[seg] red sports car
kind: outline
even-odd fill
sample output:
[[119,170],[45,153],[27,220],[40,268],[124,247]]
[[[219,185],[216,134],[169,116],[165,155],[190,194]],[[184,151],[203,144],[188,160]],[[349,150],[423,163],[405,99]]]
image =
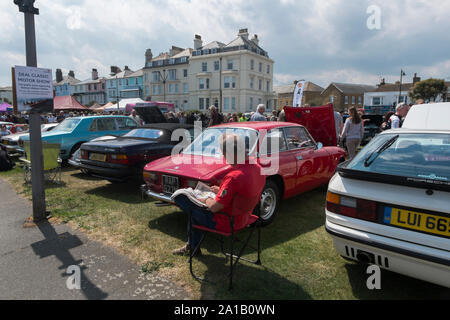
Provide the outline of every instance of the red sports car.
[[143,191],[149,196],[157,200],[172,204],[170,197],[177,189],[190,187],[195,188],[198,181],[211,185],[219,185],[224,176],[231,170],[231,166],[226,164],[220,151],[219,144],[219,137],[224,133],[235,133],[244,139],[246,148],[249,153],[264,169],[267,180],[261,199],[259,213],[265,224],[272,222],[279,206],[280,200],[289,198],[318,187],[327,183],[334,174],[338,164],[345,159],[345,151],[338,147],[323,147],[322,143],[314,141],[305,127],[294,123],[274,122],[243,122],[220,125],[206,129],[187,147],[178,155],[163,158],[150,163],[144,169],[144,179],[146,184]]

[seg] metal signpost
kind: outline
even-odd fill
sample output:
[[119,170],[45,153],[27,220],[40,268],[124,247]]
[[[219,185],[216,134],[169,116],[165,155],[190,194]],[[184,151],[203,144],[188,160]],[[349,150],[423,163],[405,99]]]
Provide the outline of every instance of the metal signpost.
[[[30,149],[32,165],[31,167],[33,210],[33,216],[34,222],[39,222],[46,219],[45,190],[44,181],[42,147],[40,112],[36,110],[31,110],[29,119],[30,131]],[[14,0],[14,4],[18,5],[19,11],[24,13],[25,27],[26,57],[26,65],[32,67],[37,67],[36,43],[35,30],[34,15],[39,14],[39,10],[33,7],[35,0]]]

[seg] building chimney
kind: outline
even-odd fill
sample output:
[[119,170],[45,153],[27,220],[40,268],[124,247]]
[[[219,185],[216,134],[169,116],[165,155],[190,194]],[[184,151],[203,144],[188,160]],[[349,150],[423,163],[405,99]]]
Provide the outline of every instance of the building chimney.
[[421,81],[421,77],[419,77],[418,78],[417,73],[415,73],[413,79],[413,84],[414,84]]
[[56,69],[56,82],[58,83],[62,81],[63,81],[63,77],[61,69]]
[[385,78],[382,78],[379,85],[377,86],[380,87],[381,87],[385,85],[386,83],[385,82]]
[[153,57],[153,55],[151,49],[147,49],[145,53],[145,66],[148,66],[151,61]]
[[75,78],[75,75],[73,70],[70,70],[68,74],[68,76],[73,77],[71,78]]
[[172,46],[172,47],[169,51],[169,56],[171,57],[182,52],[183,50],[184,52],[184,49],[176,46]]
[[92,69],[92,80],[97,80],[98,78],[98,74],[97,69]]
[[194,50],[198,50],[203,46],[203,42],[201,36],[199,35],[195,35],[194,42]]
[[255,34],[253,38],[252,37],[252,42],[253,42],[257,45],[259,45],[259,40],[258,35]]
[[113,76],[121,72],[121,69],[119,67],[115,66],[111,66],[111,71],[110,75]]
[[249,36],[248,29],[246,28],[244,29],[240,29],[238,35],[239,36],[240,36],[245,39],[248,40]]

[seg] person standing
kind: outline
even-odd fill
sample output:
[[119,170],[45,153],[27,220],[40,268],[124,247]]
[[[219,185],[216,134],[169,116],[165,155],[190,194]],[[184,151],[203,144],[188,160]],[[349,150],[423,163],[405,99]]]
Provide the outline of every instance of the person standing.
[[60,112],[56,119],[57,122],[60,123],[65,119],[65,116],[63,111],[60,111]]
[[216,107],[213,105],[209,107],[210,113],[210,117],[209,121],[208,126],[209,127],[221,124],[223,122],[220,115],[219,114]]
[[349,108],[349,117],[346,121],[340,138],[341,142],[346,137],[346,143],[349,159],[353,159],[360,144],[364,135],[364,131],[363,122],[357,111],[356,107]]
[[389,122],[390,120],[391,125],[391,129],[396,129],[401,128],[404,120],[409,110],[409,106],[406,103],[402,102],[396,106],[396,113],[390,117]]
[[286,117],[285,113],[284,108],[283,108],[278,115],[278,121],[281,122],[286,122]]
[[336,136],[337,140],[339,140],[339,138],[342,132],[344,124],[343,123],[343,119],[340,113],[336,111],[334,111],[334,118],[335,122]]
[[136,121],[141,127],[143,124],[143,122],[138,115],[137,116],[136,110],[133,109],[130,116],[129,117]]
[[257,111],[251,116],[250,121],[251,122],[263,121],[267,121],[266,117],[264,116],[265,108],[264,104],[259,104],[257,108]]
[[395,112],[390,111],[385,115],[384,120],[380,128],[381,132],[382,131],[390,130],[391,128],[391,124],[390,119],[394,113]]

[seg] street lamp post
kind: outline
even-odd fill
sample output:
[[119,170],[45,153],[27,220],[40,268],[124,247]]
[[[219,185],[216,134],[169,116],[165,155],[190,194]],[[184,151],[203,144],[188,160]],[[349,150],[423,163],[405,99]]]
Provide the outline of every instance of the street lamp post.
[[117,111],[118,109],[117,113],[119,116],[120,112],[120,96],[119,81],[116,75],[116,81],[117,93],[116,97],[117,101]]
[[166,99],[166,82],[168,78],[168,74],[167,74],[165,69],[163,69],[163,73],[161,73],[158,69],[158,72],[163,83],[163,98],[164,96],[163,100],[165,100],[162,102],[167,102],[165,101]]
[[401,71],[400,82],[399,91],[399,95],[397,104],[397,106],[400,102],[402,91],[402,82],[403,76],[407,75],[406,74],[402,69]]
[[[38,111],[32,109],[30,112],[29,125],[30,123],[30,145],[31,167],[32,190],[33,210],[33,218],[34,222],[39,222],[46,219],[45,189],[44,184],[43,161],[42,151],[41,122],[40,115]],[[37,63],[36,42],[34,16],[39,14],[39,9],[35,8],[34,5],[35,0],[14,0],[14,3],[19,7],[19,11],[24,13],[26,52],[26,64],[30,67],[37,67]]]

